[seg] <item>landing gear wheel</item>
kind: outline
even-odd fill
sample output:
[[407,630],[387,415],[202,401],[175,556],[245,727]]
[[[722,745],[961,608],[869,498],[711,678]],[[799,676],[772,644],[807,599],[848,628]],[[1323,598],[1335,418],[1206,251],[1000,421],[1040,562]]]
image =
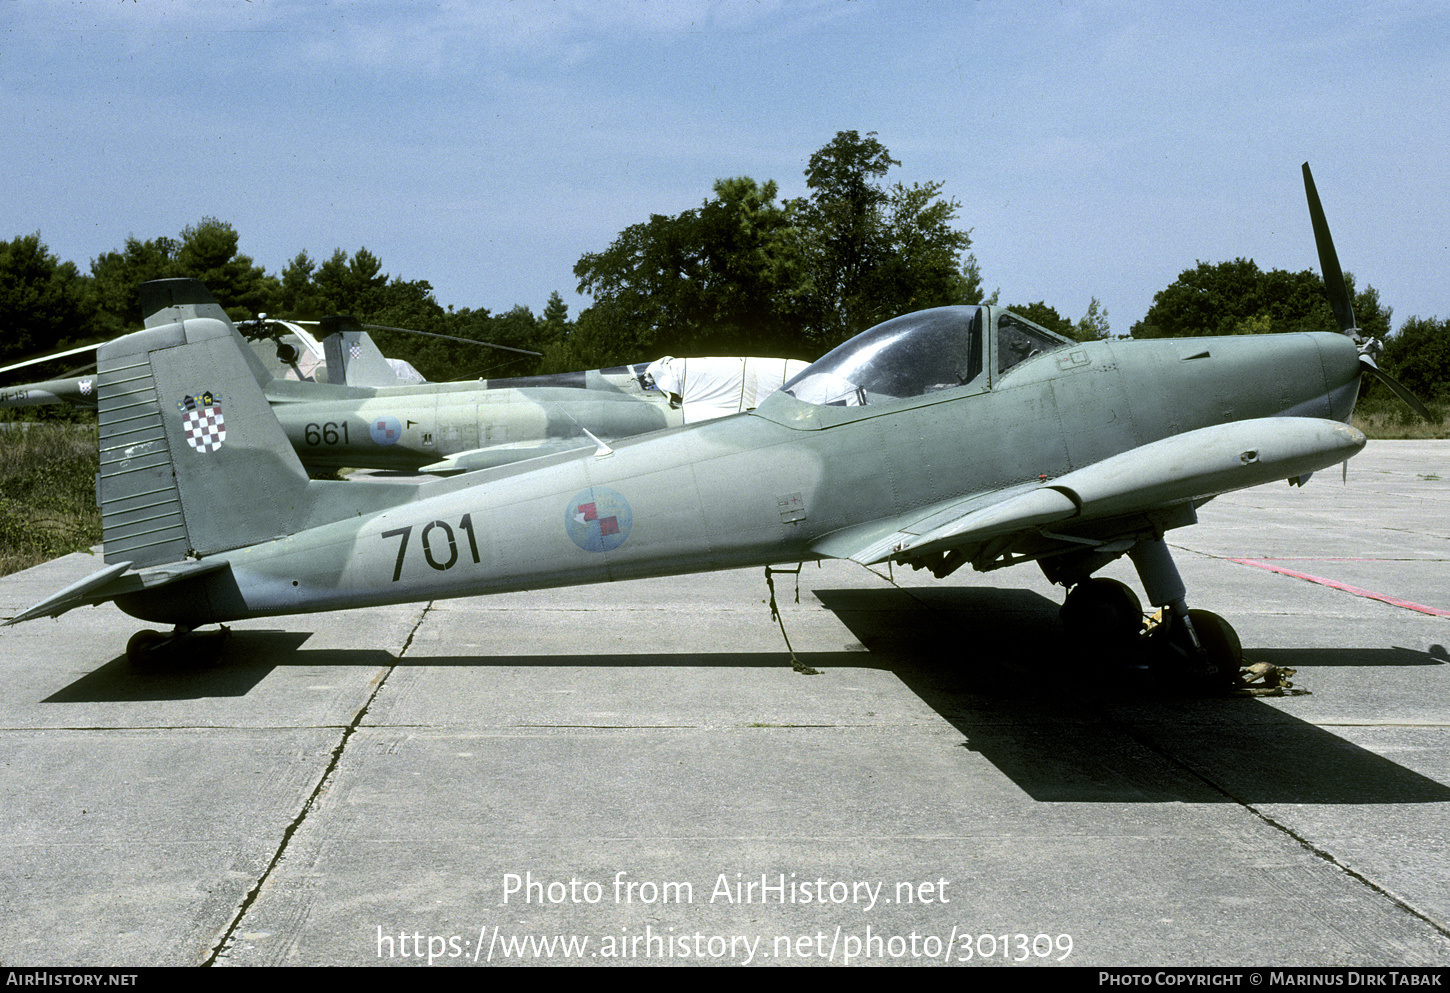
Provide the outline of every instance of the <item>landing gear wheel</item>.
[[1060,610],[1060,618],[1069,635],[1075,639],[1107,646],[1126,646],[1138,637],[1143,627],[1143,616],[1140,600],[1131,588],[1116,580],[1099,578],[1084,581],[1073,587]]
[[1187,613],[1203,650],[1196,657],[1191,653],[1188,661],[1191,680],[1208,692],[1226,692],[1238,684],[1243,661],[1241,642],[1233,627],[1222,617],[1207,610],[1191,609]]
[[1152,652],[1153,663],[1166,679],[1190,691],[1209,695],[1226,693],[1239,685],[1242,653],[1240,640],[1231,625],[1220,616],[1206,610],[1190,609],[1187,616],[1197,637],[1197,647],[1182,620],[1171,614],[1160,624],[1151,630],[1146,641]]
[[136,633],[128,640],[126,651],[128,661],[133,667],[142,668],[156,665],[165,653],[165,644],[169,639],[159,632],[147,628]]

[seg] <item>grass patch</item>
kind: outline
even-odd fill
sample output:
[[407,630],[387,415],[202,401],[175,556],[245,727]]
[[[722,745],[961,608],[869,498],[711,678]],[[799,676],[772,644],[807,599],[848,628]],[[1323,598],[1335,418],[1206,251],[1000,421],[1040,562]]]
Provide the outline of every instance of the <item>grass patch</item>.
[[1427,424],[1405,404],[1395,398],[1373,397],[1358,403],[1351,421],[1352,425],[1362,431],[1371,439],[1389,440],[1438,439],[1450,439],[1450,422],[1446,418],[1450,405],[1442,400],[1427,401],[1426,405],[1437,421]]
[[101,540],[101,519],[95,500],[94,478],[98,469],[97,430],[94,424],[45,423],[28,425],[0,424],[0,576],[45,562],[62,554],[89,549]]

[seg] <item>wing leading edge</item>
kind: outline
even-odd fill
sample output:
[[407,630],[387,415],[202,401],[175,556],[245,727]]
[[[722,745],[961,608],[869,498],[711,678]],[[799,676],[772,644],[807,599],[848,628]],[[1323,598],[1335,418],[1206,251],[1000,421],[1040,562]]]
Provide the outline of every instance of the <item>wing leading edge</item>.
[[819,556],[849,559],[867,565],[894,559],[904,561],[1021,535],[1037,536],[1050,524],[1070,543],[1073,527],[1143,514],[1282,479],[1294,480],[1346,460],[1361,450],[1367,439],[1358,429],[1334,420],[1280,417],[1247,420],[1195,430],[1141,446],[1049,481],[1016,486],[826,536],[811,547]]

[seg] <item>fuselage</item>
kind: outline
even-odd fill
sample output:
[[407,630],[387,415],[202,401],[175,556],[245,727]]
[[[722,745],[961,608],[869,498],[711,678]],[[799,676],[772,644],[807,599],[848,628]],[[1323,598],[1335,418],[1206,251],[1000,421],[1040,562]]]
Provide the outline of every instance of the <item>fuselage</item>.
[[173,585],[118,598],[123,609],[145,619],[185,624],[676,574],[817,558],[812,546],[833,533],[972,496],[1045,481],[1156,440],[1211,425],[1253,418],[1299,416],[1348,420],[1360,381],[1357,354],[1350,339],[1330,334],[1065,343],[1003,368],[991,337],[977,374],[967,382],[899,399],[855,405],[809,403],[782,390],[755,411],[621,442],[609,454],[568,453],[423,485],[410,502],[217,555],[230,565],[185,586]]
[[584,431],[614,440],[683,425],[683,413],[662,395],[636,396],[624,393],[560,388],[525,389],[453,390],[382,395],[362,400],[329,400],[279,405],[274,409],[290,443],[309,468],[335,469],[360,467],[412,471],[454,455],[486,448],[498,453],[498,465],[517,460],[522,452],[547,445],[593,446]]

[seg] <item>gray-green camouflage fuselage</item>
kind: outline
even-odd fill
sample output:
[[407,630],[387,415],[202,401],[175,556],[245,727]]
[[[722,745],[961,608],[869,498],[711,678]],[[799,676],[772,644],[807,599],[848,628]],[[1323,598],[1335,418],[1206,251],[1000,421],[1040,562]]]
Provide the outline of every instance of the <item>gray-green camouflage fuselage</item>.
[[[103,469],[108,562],[160,567],[162,580],[111,594],[125,610],[146,619],[188,626],[230,619],[690,572],[876,551],[875,559],[933,565],[941,525],[958,524],[949,550],[980,568],[1077,553],[1081,543],[1150,536],[1191,520],[1192,503],[1218,492],[1306,474],[1352,456],[1364,438],[1341,423],[1353,406],[1359,375],[1353,343],[1335,334],[1072,344],[1029,326],[1038,347],[1012,365],[1005,353],[1008,314],[993,308],[954,308],[925,315],[979,339],[980,356],[966,383],[940,384],[908,397],[861,393],[864,403],[809,402],[781,391],[753,412],[620,443],[609,454],[570,453],[423,484],[308,481],[261,396],[221,396],[227,437],[208,452],[186,442],[181,414],[164,413],[187,383],[218,382],[215,370],[192,359],[225,352],[228,328],[202,320],[134,334],[103,353],[103,448],[117,420],[107,414],[111,380],[151,356],[152,391],[167,452],[154,469],[139,469],[137,451]],[[1161,490],[1137,496],[1157,467],[1176,458],[1212,468],[1202,480],[1187,466]],[[1095,502],[1083,503],[1072,477],[1126,458],[1122,481],[1091,479]],[[1013,515],[974,532],[971,520],[1021,504],[1031,497],[1030,519]],[[145,478],[175,471],[175,507],[164,506]],[[195,575],[171,581],[164,565],[180,558]],[[157,335],[187,343],[153,351]],[[809,369],[796,389],[813,388]]]

